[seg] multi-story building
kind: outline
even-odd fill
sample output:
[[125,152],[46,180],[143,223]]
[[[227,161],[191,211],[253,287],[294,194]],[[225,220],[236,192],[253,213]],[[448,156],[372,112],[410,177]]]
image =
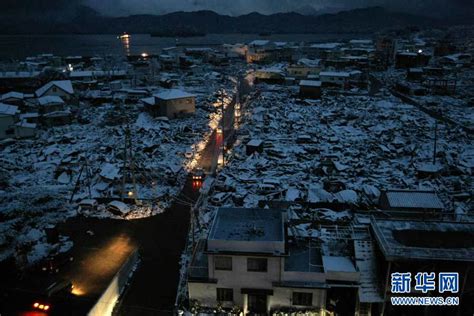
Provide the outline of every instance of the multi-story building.
[[308,236],[298,239],[288,237],[285,212],[273,209],[253,209],[221,208],[217,212],[207,239],[199,242],[194,253],[188,277],[189,297],[191,301],[210,308],[219,307],[242,311],[244,315],[266,314],[284,310],[303,310],[313,315],[327,315],[333,301],[327,294],[331,291],[336,292],[342,288],[344,293],[351,295],[350,303],[343,303],[355,309],[357,288],[360,278],[360,274],[350,257],[324,252],[316,240]]

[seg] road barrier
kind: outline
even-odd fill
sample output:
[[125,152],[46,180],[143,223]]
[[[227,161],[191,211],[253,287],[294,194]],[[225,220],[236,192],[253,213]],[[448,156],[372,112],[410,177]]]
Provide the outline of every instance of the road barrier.
[[115,275],[112,280],[109,284],[106,289],[89,312],[87,316],[101,316],[112,315],[113,310],[117,301],[125,287],[133,270],[137,263],[139,258],[138,254],[138,250],[135,250],[128,258],[124,263],[120,269]]

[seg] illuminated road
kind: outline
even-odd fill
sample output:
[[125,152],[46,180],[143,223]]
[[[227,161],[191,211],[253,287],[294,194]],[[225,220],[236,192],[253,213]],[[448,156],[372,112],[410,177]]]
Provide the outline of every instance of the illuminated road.
[[[128,221],[108,219],[75,217],[59,225],[58,230],[61,235],[69,236],[74,243],[72,254],[75,260],[56,276],[72,281],[75,287],[74,291],[75,297],[58,297],[55,301],[50,315],[84,315],[94,304],[96,300],[109,283],[126,259],[135,249],[139,248],[141,261],[123,297],[115,314],[120,315],[172,315],[175,301],[179,278],[180,260],[188,233],[190,206],[197,199],[199,187],[194,186],[189,178],[178,198],[166,212],[152,217]],[[11,310],[19,311],[18,306],[30,307],[42,287],[32,291],[29,282],[37,277],[20,282],[14,277],[3,276],[6,282],[0,285],[9,288],[1,301],[8,300],[12,305]],[[210,168],[213,159],[220,148],[222,137],[214,133],[203,152],[200,164],[203,168]],[[229,129],[232,124],[234,112],[232,103],[225,115],[225,130],[229,136]],[[21,283],[25,288],[13,288]]]
[[106,286],[130,255],[136,248],[135,244],[128,235],[121,233],[103,242],[96,248],[82,250],[82,256],[76,258],[70,269],[64,273],[64,278],[72,281],[74,287],[73,294],[80,296],[88,296],[95,297],[101,294],[104,290],[104,282]]

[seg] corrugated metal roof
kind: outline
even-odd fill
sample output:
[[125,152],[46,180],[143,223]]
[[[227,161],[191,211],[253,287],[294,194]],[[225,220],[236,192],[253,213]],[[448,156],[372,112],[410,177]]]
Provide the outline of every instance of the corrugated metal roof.
[[419,191],[397,190],[387,191],[386,194],[389,205],[392,208],[408,208],[431,209],[443,209],[444,207],[442,203],[435,192],[429,191]]

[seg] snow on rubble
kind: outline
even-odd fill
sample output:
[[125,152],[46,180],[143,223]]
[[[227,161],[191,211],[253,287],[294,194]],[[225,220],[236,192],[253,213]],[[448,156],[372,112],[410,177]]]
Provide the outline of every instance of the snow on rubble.
[[[231,91],[233,83],[223,81],[219,73],[212,72],[196,76],[186,76],[180,84],[194,83],[185,91],[196,98],[196,110],[193,116],[170,120],[165,117],[153,117],[145,112],[141,103],[102,102],[97,104],[84,97],[94,95],[102,96],[102,91],[76,91],[80,98],[73,111],[75,118],[72,123],[38,130],[36,139],[3,140],[0,144],[0,236],[0,261],[15,254],[20,248],[25,250],[29,263],[33,263],[53,253],[66,251],[73,246],[70,240],[61,235],[60,244],[52,245],[46,242],[45,229],[78,214],[102,218],[133,219],[151,216],[161,213],[172,203],[184,184],[188,172],[195,164],[220,116],[219,109],[213,105],[215,101],[214,92],[221,87]],[[134,164],[136,192],[129,174],[124,188],[122,180],[124,176],[124,157],[127,135],[129,132]],[[132,197],[146,202],[136,204],[127,202],[123,208],[119,204],[123,192],[130,200],[130,192],[135,193]],[[151,95],[165,91],[160,88],[148,87]]]
[[[222,206],[261,207],[267,205],[289,207],[289,216],[298,219],[319,217],[324,222],[344,222],[351,219],[352,210],[363,209],[376,209],[381,190],[396,188],[437,191],[447,210],[468,209],[468,202],[454,200],[452,196],[463,187],[467,189],[471,186],[472,158],[474,147],[467,134],[461,130],[444,125],[438,124],[437,162],[445,171],[442,176],[431,178],[420,178],[417,174],[419,164],[431,162],[433,154],[435,121],[426,114],[394,97],[380,96],[325,96],[322,101],[311,105],[294,98],[296,87],[259,84],[262,93],[246,108],[247,116],[240,128],[235,146],[230,152],[226,166],[221,170],[207,204],[202,209],[201,220],[203,227],[209,227],[215,209]],[[263,140],[262,150],[249,153],[247,143],[253,148],[254,140]],[[326,203],[337,205],[337,210],[316,208]],[[294,202],[305,202],[306,207],[297,206]]]

